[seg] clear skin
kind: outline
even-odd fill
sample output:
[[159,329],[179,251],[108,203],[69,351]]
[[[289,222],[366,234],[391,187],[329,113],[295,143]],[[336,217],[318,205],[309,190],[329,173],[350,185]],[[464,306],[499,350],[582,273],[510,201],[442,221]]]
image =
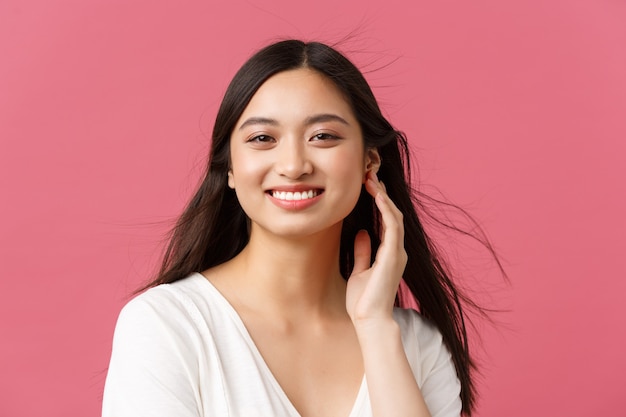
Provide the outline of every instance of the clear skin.
[[[231,166],[228,181],[251,220],[250,241],[241,253],[228,262],[203,272],[230,302],[239,314],[272,373],[295,408],[303,417],[314,416],[345,417],[349,415],[365,373],[374,417],[430,416],[403,351],[399,329],[392,316],[393,303],[406,261],[402,215],[389,198],[375,175],[381,161],[376,149],[365,149],[359,125],[349,105],[334,84],[318,73],[307,68],[277,73],[261,86],[241,116],[231,136]],[[384,223],[383,237],[374,264],[370,266],[370,247],[368,233],[360,232],[355,239],[355,268],[346,284],[339,271],[339,246],[342,221],[355,205],[363,185],[374,198]],[[317,196],[308,201],[284,202],[272,194],[276,191],[313,190]]]

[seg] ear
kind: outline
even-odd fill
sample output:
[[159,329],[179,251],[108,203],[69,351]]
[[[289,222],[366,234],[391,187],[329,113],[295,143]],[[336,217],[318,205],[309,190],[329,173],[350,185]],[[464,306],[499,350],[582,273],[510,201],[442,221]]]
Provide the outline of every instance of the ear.
[[229,169],[228,172],[228,184],[229,188],[234,189],[235,189],[235,183],[233,173],[231,169]]
[[375,174],[377,173],[380,167],[382,161],[379,153],[376,148],[370,148],[366,149],[365,158],[365,169],[363,183],[366,179],[366,174],[371,171]]

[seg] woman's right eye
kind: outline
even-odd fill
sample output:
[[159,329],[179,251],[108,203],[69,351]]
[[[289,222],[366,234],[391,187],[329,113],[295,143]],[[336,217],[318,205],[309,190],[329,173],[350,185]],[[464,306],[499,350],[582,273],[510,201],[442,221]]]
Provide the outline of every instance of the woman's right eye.
[[273,139],[271,136],[267,135],[257,135],[252,137],[246,142],[254,142],[261,143],[265,143],[273,141]]

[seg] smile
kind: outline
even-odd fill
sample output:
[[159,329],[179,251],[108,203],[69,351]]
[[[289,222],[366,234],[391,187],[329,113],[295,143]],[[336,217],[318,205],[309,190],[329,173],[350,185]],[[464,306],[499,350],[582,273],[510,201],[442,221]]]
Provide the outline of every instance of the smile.
[[313,198],[318,195],[318,190],[309,190],[307,191],[297,192],[283,191],[271,191],[270,193],[274,198],[285,201],[292,201],[305,200]]

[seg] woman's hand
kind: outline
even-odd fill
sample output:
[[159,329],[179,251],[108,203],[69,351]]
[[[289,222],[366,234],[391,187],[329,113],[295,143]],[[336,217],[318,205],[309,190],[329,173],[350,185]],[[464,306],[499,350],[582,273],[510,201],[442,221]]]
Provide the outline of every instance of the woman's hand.
[[404,234],[403,215],[390,199],[383,184],[379,181],[374,173],[369,172],[365,185],[367,191],[374,197],[376,205],[382,216],[383,230],[382,240],[376,255],[374,263],[370,267],[371,250],[370,239],[366,231],[360,231],[355,238],[354,253],[354,268],[347,284],[346,307],[355,327],[381,319],[384,321],[392,318],[393,307],[400,281],[406,265],[407,255],[404,246]]
[[367,190],[375,199],[375,203],[382,216],[382,239],[373,264],[370,268],[371,249],[369,235],[361,230],[355,238],[355,262],[353,271],[347,282],[346,306],[356,331],[361,350],[373,416],[410,416],[431,417],[405,353],[401,338],[401,329],[393,318],[393,306],[407,260],[407,256],[404,246],[404,232],[403,215],[388,197],[384,186],[373,173],[369,173],[365,185]]

